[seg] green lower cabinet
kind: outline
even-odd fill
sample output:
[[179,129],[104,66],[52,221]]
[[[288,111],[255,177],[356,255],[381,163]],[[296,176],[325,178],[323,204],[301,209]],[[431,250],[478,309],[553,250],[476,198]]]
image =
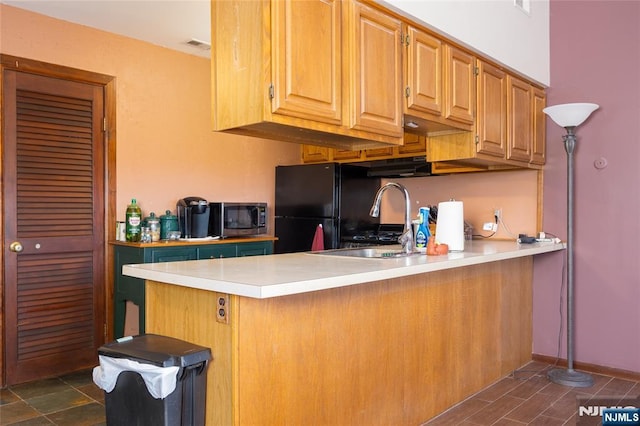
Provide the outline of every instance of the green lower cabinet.
[[267,244],[264,244],[260,242],[254,242],[252,243],[243,243],[237,245],[237,257],[252,256],[272,254],[273,246],[271,243]]
[[150,260],[147,262],[147,259],[145,255],[145,263],[152,263],[169,262],[192,260],[198,260],[198,250],[195,248],[184,248],[178,247],[176,248],[155,248],[151,249],[149,254]]
[[145,333],[145,287],[144,280],[122,275],[122,266],[128,264],[152,263],[237,257],[273,254],[273,241],[261,241],[259,242],[235,243],[223,243],[200,245],[161,247],[142,247],[136,246],[114,245],[114,338],[123,337],[126,311],[126,302],[130,301],[139,307],[139,334]]
[[236,244],[220,244],[218,245],[213,245],[199,248],[199,259],[210,259],[225,258],[236,257],[237,249]]

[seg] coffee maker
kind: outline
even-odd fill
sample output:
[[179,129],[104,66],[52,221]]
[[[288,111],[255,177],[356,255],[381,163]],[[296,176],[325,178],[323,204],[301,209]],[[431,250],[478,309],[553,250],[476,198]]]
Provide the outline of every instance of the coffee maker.
[[178,200],[176,207],[179,225],[179,229],[181,233],[181,238],[203,238],[208,236],[209,214],[210,214],[208,201],[200,197],[191,196]]

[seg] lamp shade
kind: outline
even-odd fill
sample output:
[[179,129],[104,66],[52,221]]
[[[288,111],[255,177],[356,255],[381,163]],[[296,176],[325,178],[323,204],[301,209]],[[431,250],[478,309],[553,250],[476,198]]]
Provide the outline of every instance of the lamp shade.
[[568,104],[564,104],[556,105],[544,108],[543,112],[549,116],[555,123],[562,127],[575,127],[583,123],[590,115],[594,111],[599,108],[599,105],[591,103],[570,103]]

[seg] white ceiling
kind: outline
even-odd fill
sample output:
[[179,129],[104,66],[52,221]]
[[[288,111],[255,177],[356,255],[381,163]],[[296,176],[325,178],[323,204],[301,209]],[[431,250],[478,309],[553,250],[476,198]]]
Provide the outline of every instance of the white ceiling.
[[129,37],[172,49],[203,57],[210,57],[208,48],[190,46],[187,42],[193,39],[210,44],[210,0],[0,0],[2,3],[42,14],[63,20],[80,24]]

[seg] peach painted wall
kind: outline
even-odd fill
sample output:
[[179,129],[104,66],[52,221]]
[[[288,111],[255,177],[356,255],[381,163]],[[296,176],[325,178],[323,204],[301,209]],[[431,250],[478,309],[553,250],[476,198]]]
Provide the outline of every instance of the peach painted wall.
[[[159,215],[166,209],[175,209],[176,200],[184,196],[197,195],[211,200],[240,201],[266,201],[273,207],[274,187],[274,166],[280,164],[295,164],[300,162],[300,151],[297,145],[212,132],[210,122],[210,62],[205,59],[0,4],[1,19],[0,34],[0,52],[111,75],[117,77],[117,205],[118,219],[123,221],[126,205],[134,196],[141,205],[145,215],[152,211]],[[454,197],[464,201],[468,220],[480,228],[483,222],[492,220],[493,207],[503,207],[506,222],[514,232],[535,232],[535,172],[498,173],[404,179],[417,204],[433,204]],[[394,218],[393,207],[382,213],[383,222],[403,222],[402,216]],[[502,229],[496,237],[509,238]]]
[[[493,238],[506,239],[515,239],[519,233],[534,235],[536,231],[537,193],[537,171],[530,170],[484,173],[479,173],[399,179],[395,181],[404,185],[411,196],[413,219],[415,219],[420,206],[436,205],[440,202],[455,199],[463,202],[465,220],[473,226],[475,234],[486,235],[492,234],[481,230],[483,223],[494,221],[494,208],[502,208],[503,220],[507,227],[499,225],[498,231]],[[385,223],[404,223],[404,201],[400,191],[390,190],[385,193],[381,209],[381,220]],[[383,182],[392,181],[387,179]]]
[[[575,157],[575,361],[640,372],[640,256],[638,246],[640,231],[640,87],[640,1],[570,1],[552,0],[550,4],[551,27],[551,83],[547,100],[549,105],[573,102],[594,102],[601,106],[577,131],[578,140]],[[536,257],[534,272],[534,353],[555,356],[558,350],[559,313],[561,280],[556,271],[562,264],[562,255]],[[548,161],[545,173],[544,226],[555,229],[566,228],[566,157],[561,140],[564,130],[547,120],[547,143]],[[594,168],[594,161],[603,157],[609,164],[603,169]],[[565,358],[566,334],[563,334],[560,355]]]
[[152,211],[161,216],[167,208],[175,211],[176,200],[185,196],[201,196],[213,201],[265,201],[273,205],[274,165],[300,162],[300,146],[288,143],[261,140],[212,132],[210,117],[210,64],[209,60],[86,27],[0,4],[0,52],[8,54],[115,76],[117,80],[117,203],[118,220],[123,220],[126,206],[132,197],[136,197],[145,215]]

